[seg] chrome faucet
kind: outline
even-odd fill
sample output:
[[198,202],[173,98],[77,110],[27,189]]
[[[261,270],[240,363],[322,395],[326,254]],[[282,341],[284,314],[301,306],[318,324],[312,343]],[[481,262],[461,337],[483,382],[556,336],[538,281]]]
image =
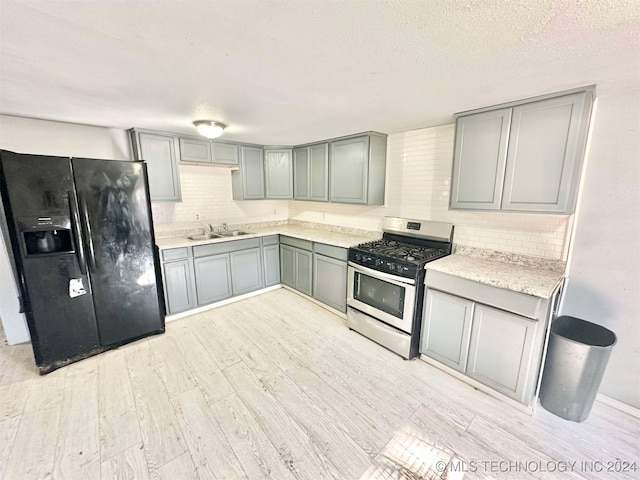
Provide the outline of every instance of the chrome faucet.
[[228,226],[225,222],[224,224],[223,222],[222,227],[225,232],[228,231]]
[[210,224],[208,224],[209,230],[212,234],[214,231],[214,227]]

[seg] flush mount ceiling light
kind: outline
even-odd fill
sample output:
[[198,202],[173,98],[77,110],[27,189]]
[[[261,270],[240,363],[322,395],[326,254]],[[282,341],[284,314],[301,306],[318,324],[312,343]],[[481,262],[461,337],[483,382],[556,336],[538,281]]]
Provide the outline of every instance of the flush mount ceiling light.
[[201,135],[211,139],[221,136],[226,125],[216,121],[210,120],[199,120],[192,123],[196,126],[198,131]]

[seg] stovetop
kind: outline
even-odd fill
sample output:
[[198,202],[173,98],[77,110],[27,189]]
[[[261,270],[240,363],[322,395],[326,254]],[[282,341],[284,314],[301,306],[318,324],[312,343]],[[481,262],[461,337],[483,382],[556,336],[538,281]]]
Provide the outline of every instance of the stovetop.
[[365,243],[349,249],[348,257],[351,262],[380,271],[411,278],[417,278],[423,274],[423,268],[426,263],[450,254],[450,244],[443,244],[438,246],[428,245],[420,245],[384,238],[379,240]]

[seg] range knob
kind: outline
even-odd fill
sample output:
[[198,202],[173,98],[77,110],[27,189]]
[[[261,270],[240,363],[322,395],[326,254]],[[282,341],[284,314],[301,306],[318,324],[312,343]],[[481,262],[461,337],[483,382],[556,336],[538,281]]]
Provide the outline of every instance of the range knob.
[[355,260],[358,261],[360,261],[362,257],[360,254],[356,254],[355,256]]
[[375,260],[375,265],[378,266],[384,263],[382,260],[378,259]]

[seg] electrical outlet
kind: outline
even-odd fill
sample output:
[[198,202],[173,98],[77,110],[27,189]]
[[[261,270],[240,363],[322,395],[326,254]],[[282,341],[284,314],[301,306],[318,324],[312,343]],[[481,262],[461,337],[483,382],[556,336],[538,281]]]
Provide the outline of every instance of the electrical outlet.
[[275,215],[277,214],[277,210],[275,208],[273,211],[274,216]]
[[325,220],[326,219],[326,215],[323,211],[322,215],[322,219]]
[[195,213],[194,216],[194,221],[200,221],[201,219],[200,213]]

